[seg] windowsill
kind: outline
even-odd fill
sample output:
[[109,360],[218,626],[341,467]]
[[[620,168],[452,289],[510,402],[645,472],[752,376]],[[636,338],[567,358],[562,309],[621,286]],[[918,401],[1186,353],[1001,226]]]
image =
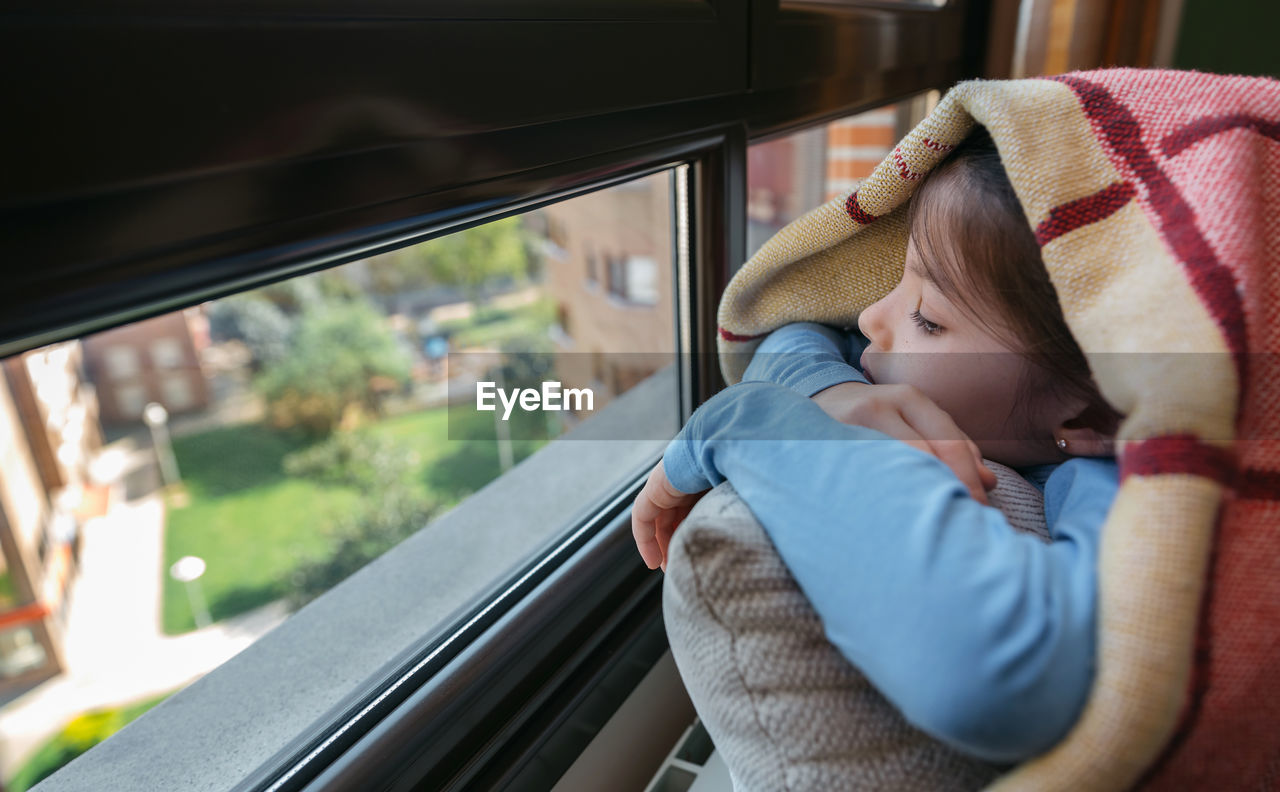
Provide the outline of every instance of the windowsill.
[[620,296],[610,291],[607,295],[607,300],[610,307],[620,309],[635,310],[639,309],[652,310],[657,306],[657,301],[649,302],[633,301]]
[[44,782],[40,790],[161,789],[229,789],[280,752],[319,719],[364,685],[387,662],[439,632],[443,621],[569,526],[571,518],[585,508],[583,492],[601,498],[640,477],[659,456],[667,440],[592,440],[588,437],[670,437],[677,431],[674,366],[669,366],[607,405],[593,419],[570,432],[573,442],[556,440],[306,607],[237,656],[160,705]]

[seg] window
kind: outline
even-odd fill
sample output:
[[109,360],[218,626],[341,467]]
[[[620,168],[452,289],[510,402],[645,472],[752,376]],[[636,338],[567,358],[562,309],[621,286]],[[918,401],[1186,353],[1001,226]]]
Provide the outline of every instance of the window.
[[[192,640],[203,630],[204,658],[188,669],[202,674],[380,555],[420,531],[437,553],[417,570],[442,590],[416,594],[435,608],[441,632],[456,609],[509,576],[537,552],[578,526],[578,515],[635,475],[636,469],[679,425],[675,351],[673,196],[676,172],[668,169],[475,227],[202,305],[209,322],[207,356],[222,363],[208,371],[183,365],[182,342],[166,335],[146,342],[154,372],[125,384],[116,383],[122,372],[141,377],[133,346],[103,346],[104,375],[78,384],[113,393],[119,415],[148,425],[127,424],[73,476],[85,480],[94,457],[133,456],[139,466],[95,482],[126,493],[98,520],[133,525],[129,531],[91,529],[82,542],[63,640],[81,646],[84,660],[63,670],[61,682],[93,691],[80,680],[117,676],[116,697],[132,701],[175,692],[155,687],[170,660],[164,642]],[[577,237],[584,234],[642,248],[647,255],[626,259],[628,313],[580,288]],[[99,699],[68,694],[55,701],[14,702],[7,714],[59,724],[101,705]],[[478,412],[475,398],[484,380],[510,391],[555,388],[556,404]],[[0,633],[0,674],[14,676],[46,662],[29,629]],[[473,497],[500,509],[516,498],[529,519],[478,525],[462,516]],[[146,622],[153,611],[161,620],[125,654],[91,646]],[[115,336],[143,337],[156,327],[184,327],[179,313],[108,331]],[[592,356],[573,349],[588,340],[608,350],[609,377],[601,384],[594,375]],[[594,470],[562,478],[563,461],[593,443]],[[203,411],[184,417],[199,387],[215,394]],[[164,581],[160,587],[119,585],[121,579]],[[550,257],[545,228],[563,235]],[[571,441],[583,431],[594,432],[586,444]],[[152,398],[167,409],[153,418]],[[83,341],[91,351],[102,345],[91,336]],[[102,430],[94,425],[79,432],[87,438]],[[553,448],[569,432],[569,449]]]
[[117,414],[127,419],[137,419],[141,417],[147,400],[147,394],[145,386],[138,384],[128,384],[115,386],[105,385],[105,389],[112,393]]
[[[21,355],[55,341],[84,338],[84,420],[99,422],[110,454],[79,471],[86,492],[109,478],[128,511],[81,517],[73,540],[60,536],[34,575],[74,580],[100,538],[129,528],[163,536],[163,606],[169,628],[189,636],[203,608],[234,639],[193,674],[215,668],[59,775],[64,788],[101,789],[109,766],[114,786],[279,789],[389,786],[546,788],[662,651],[657,577],[640,568],[625,533],[628,501],[682,417],[717,388],[714,315],[718,294],[748,251],[748,219],[772,224],[793,208],[783,193],[747,190],[748,145],[976,72],[966,26],[981,9],[957,2],[939,10],[784,5],[748,16],[746,3],[622,3],[585,11],[554,3],[431,10],[407,20],[391,5],[319,9],[263,3],[229,9],[197,3],[182,20],[147,0],[124,15],[32,15],[4,41],[12,70],[34,76],[15,99],[32,122],[7,128],[11,149],[24,151],[0,189],[3,258],[40,264],[16,271],[0,297],[0,355]],[[479,411],[429,413],[460,371],[473,375],[557,372],[602,390],[599,405],[511,425]],[[362,529],[388,547],[425,511],[424,527],[293,613],[278,604],[284,589],[337,578],[367,561],[367,543],[343,541]],[[160,327],[190,336],[202,379],[165,379],[189,369],[152,344]],[[98,80],[40,67],[48,53],[72,49],[104,65]],[[41,524],[59,493],[36,493],[22,523]],[[41,616],[34,641],[56,656],[58,621]],[[154,582],[154,561],[116,571],[122,579]],[[210,331],[175,318],[203,304]],[[150,402],[168,402],[165,420],[138,421]],[[139,73],[111,54],[128,50],[151,67]],[[182,713],[199,713],[200,730],[184,729]],[[433,436],[455,444],[445,465]],[[346,548],[340,563],[322,564],[333,546]],[[76,123],[83,117],[117,119],[107,127]],[[832,51],[830,40],[864,43]]]
[[177,368],[183,365],[184,359],[181,341],[172,337],[165,337],[154,340],[151,344],[150,353],[152,365],[157,369]]
[[104,351],[104,360],[107,376],[113,380],[126,380],[136,376],[141,372],[140,357],[136,349],[129,346],[115,345],[107,347]]
[[190,383],[184,374],[168,374],[161,379],[162,402],[170,409],[176,411],[181,411],[191,406],[195,400]]

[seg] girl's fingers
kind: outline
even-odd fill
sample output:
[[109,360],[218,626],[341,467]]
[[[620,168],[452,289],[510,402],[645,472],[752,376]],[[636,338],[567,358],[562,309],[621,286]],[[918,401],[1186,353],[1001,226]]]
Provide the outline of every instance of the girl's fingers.
[[705,493],[686,494],[675,489],[666,477],[660,462],[651,473],[633,505],[631,517],[633,534],[639,553],[648,568],[653,569],[661,566],[664,570],[669,543],[674,532]]
[[656,568],[662,559],[663,552],[657,537],[658,528],[657,522],[663,511],[662,505],[655,501],[655,495],[661,498],[663,489],[658,477],[662,475],[660,465],[650,475],[633,505],[631,515],[633,536],[640,554],[647,567],[651,569]]
[[985,492],[987,488],[982,471],[986,472],[988,478],[993,479],[994,475],[985,466],[975,444],[959,428],[948,414],[927,398],[903,403],[904,418],[929,444],[930,452],[950,468],[958,476],[977,502],[988,504]]
[[692,507],[677,507],[664,511],[657,522],[656,538],[661,554],[661,566],[665,569],[670,542],[676,530],[686,517]]
[[983,485],[986,490],[990,490],[996,487],[998,482],[997,477],[993,470],[987,466],[980,450],[976,444],[972,440],[968,440],[971,452],[976,460],[978,460],[978,470],[981,477]]
[[661,561],[663,556],[657,537],[656,523],[651,509],[652,503],[646,499],[643,493],[638,498],[632,510],[632,521],[633,537],[643,561],[650,570],[656,568]]
[[863,425],[901,441],[925,453],[936,456],[931,446],[898,412],[880,414],[873,420],[867,421]]
[[957,475],[975,500],[985,505],[989,503],[986,494],[986,487],[979,471],[987,469],[973,455],[967,446],[962,442],[951,440],[932,440],[930,444],[935,455]]

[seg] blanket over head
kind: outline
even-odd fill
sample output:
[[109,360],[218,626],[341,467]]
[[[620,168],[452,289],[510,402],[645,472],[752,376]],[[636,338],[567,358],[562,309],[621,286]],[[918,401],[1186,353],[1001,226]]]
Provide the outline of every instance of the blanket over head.
[[907,240],[906,203],[917,183],[979,122],[989,130],[1033,230],[1065,315],[1105,397],[1127,417],[1118,433],[1121,488],[1103,529],[1100,553],[1097,669],[1091,696],[1077,725],[1058,747],[997,780],[995,789],[1259,789],[1280,783],[1280,396],[1280,81],[1153,70],[1114,69],[1027,80],[966,82],[956,86],[855,191],[819,207],[782,229],[733,277],[719,309],[721,367],[727,381],[736,383],[760,338],[788,322],[808,320],[850,327],[860,311],[892,289],[902,272]]

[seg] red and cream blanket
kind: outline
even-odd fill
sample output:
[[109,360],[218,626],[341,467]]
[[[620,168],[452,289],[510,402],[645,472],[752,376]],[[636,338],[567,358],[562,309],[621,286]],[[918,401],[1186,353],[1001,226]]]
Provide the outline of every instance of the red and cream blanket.
[[1126,789],[1268,789],[1280,786],[1280,81],[1152,70],[1115,69],[1020,81],[973,81],[956,86],[853,193],[830,201],[784,228],[738,271],[722,298],[719,315],[722,371],[734,383],[763,335],[788,322],[806,320],[851,326],[859,311],[891,289],[901,273],[906,243],[905,202],[919,180],[978,122],[988,127],[1037,238],[1067,319],[1105,396],[1127,416],[1120,433],[1121,488],[1101,537],[1098,671],[1090,699],[1076,727],[1056,749],[1000,778],[994,788],[1035,790]]

